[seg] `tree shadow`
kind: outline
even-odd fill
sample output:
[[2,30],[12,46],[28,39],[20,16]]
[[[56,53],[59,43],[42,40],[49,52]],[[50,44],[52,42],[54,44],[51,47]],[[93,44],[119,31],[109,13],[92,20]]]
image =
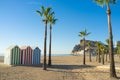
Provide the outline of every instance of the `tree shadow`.
[[117,77],[117,79],[120,79],[120,77]]
[[86,65],[51,65],[53,66],[48,66],[48,68],[61,69],[69,70],[76,69],[89,68],[94,68],[96,66]]

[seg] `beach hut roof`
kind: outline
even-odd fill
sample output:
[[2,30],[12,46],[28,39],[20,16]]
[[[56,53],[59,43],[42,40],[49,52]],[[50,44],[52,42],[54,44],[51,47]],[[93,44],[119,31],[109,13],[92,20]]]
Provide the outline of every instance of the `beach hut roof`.
[[38,47],[32,47],[33,50],[38,49],[41,51],[42,50]]
[[16,45],[12,45],[8,47],[7,50],[10,49],[12,49],[19,46]]
[[8,47],[5,51],[5,53],[9,53],[12,49],[16,47],[19,48],[17,45],[12,45]]
[[32,49],[34,49],[38,48],[39,50],[39,47],[32,47]]
[[22,46],[21,49],[27,49],[28,46]]
[[21,49],[27,49],[28,47],[32,48],[29,46],[22,46]]

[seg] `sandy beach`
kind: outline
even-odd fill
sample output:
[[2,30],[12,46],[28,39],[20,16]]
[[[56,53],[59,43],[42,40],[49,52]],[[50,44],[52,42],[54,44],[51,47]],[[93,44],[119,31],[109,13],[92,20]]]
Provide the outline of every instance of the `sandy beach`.
[[[96,66],[102,66],[102,64],[96,62],[96,58],[94,57],[92,57],[92,62],[89,62],[88,59],[88,55],[86,58],[86,65],[82,65],[82,56],[53,56],[52,59],[52,66],[47,68],[47,71],[44,71],[42,66],[12,66],[4,65],[3,62],[3,57],[0,57],[0,80],[112,80],[109,77],[109,69],[107,68],[99,68]],[[115,56],[115,62],[117,67],[120,67],[119,64],[120,66],[120,61],[119,57]],[[120,69],[118,68],[117,70],[116,68],[117,76],[120,77]],[[109,62],[105,62],[105,65],[109,65]],[[43,56],[42,59],[41,64],[43,61]]]

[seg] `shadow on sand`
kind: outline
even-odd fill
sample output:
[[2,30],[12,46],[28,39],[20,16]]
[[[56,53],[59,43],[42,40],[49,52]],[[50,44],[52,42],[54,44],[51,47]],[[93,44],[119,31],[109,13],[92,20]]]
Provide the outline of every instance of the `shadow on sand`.
[[96,66],[86,65],[53,65],[47,68],[61,69],[63,69],[70,70],[75,69],[88,68],[94,68]]

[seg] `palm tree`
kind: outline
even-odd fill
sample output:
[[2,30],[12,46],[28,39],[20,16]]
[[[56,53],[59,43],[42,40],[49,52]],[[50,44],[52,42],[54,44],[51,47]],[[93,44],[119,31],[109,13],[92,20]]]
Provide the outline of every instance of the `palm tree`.
[[119,56],[120,59],[120,45],[117,45],[117,51],[116,51]]
[[89,61],[92,62],[91,57],[91,43],[92,42],[88,41],[87,45],[89,48]]
[[109,39],[104,40],[106,41],[107,45],[109,45]]
[[116,0],[93,0],[102,6],[106,5],[107,7],[108,23],[108,27],[109,35],[109,47],[110,61],[110,77],[112,77],[116,78],[117,76],[116,77],[115,64],[114,60],[113,47],[113,37],[112,32],[111,19],[111,15],[110,17],[111,13],[110,6],[111,3],[115,4],[116,2]]
[[41,16],[39,17],[44,17],[44,19],[42,21],[44,22],[45,26],[44,41],[44,57],[43,70],[46,70],[47,69],[46,64],[46,51],[47,53],[46,48],[47,42],[46,44],[47,38],[47,27],[48,19],[51,9],[50,7],[46,8],[45,8],[42,6],[40,11],[38,10],[35,11]]
[[83,46],[84,53],[83,56],[83,65],[85,65],[85,37],[89,35],[90,33],[91,32],[87,32],[86,28],[84,31],[79,32],[79,35],[77,35],[83,38],[84,45]]
[[49,53],[48,66],[51,66],[51,46],[52,34],[52,25],[56,23],[57,19],[55,19],[54,14],[54,12],[52,12],[49,16],[48,21],[49,19],[50,25],[50,36],[49,49]]
[[104,57],[105,47],[102,43],[100,46],[100,49],[102,53],[101,56],[102,54],[101,61],[101,62],[104,66]]
[[101,46],[100,42],[97,41],[96,43],[97,51],[98,55],[97,53],[97,59],[99,63],[101,62],[100,53],[100,44]]
[[107,63],[107,59],[108,51],[108,45],[106,45],[105,48],[106,60],[105,60]]

